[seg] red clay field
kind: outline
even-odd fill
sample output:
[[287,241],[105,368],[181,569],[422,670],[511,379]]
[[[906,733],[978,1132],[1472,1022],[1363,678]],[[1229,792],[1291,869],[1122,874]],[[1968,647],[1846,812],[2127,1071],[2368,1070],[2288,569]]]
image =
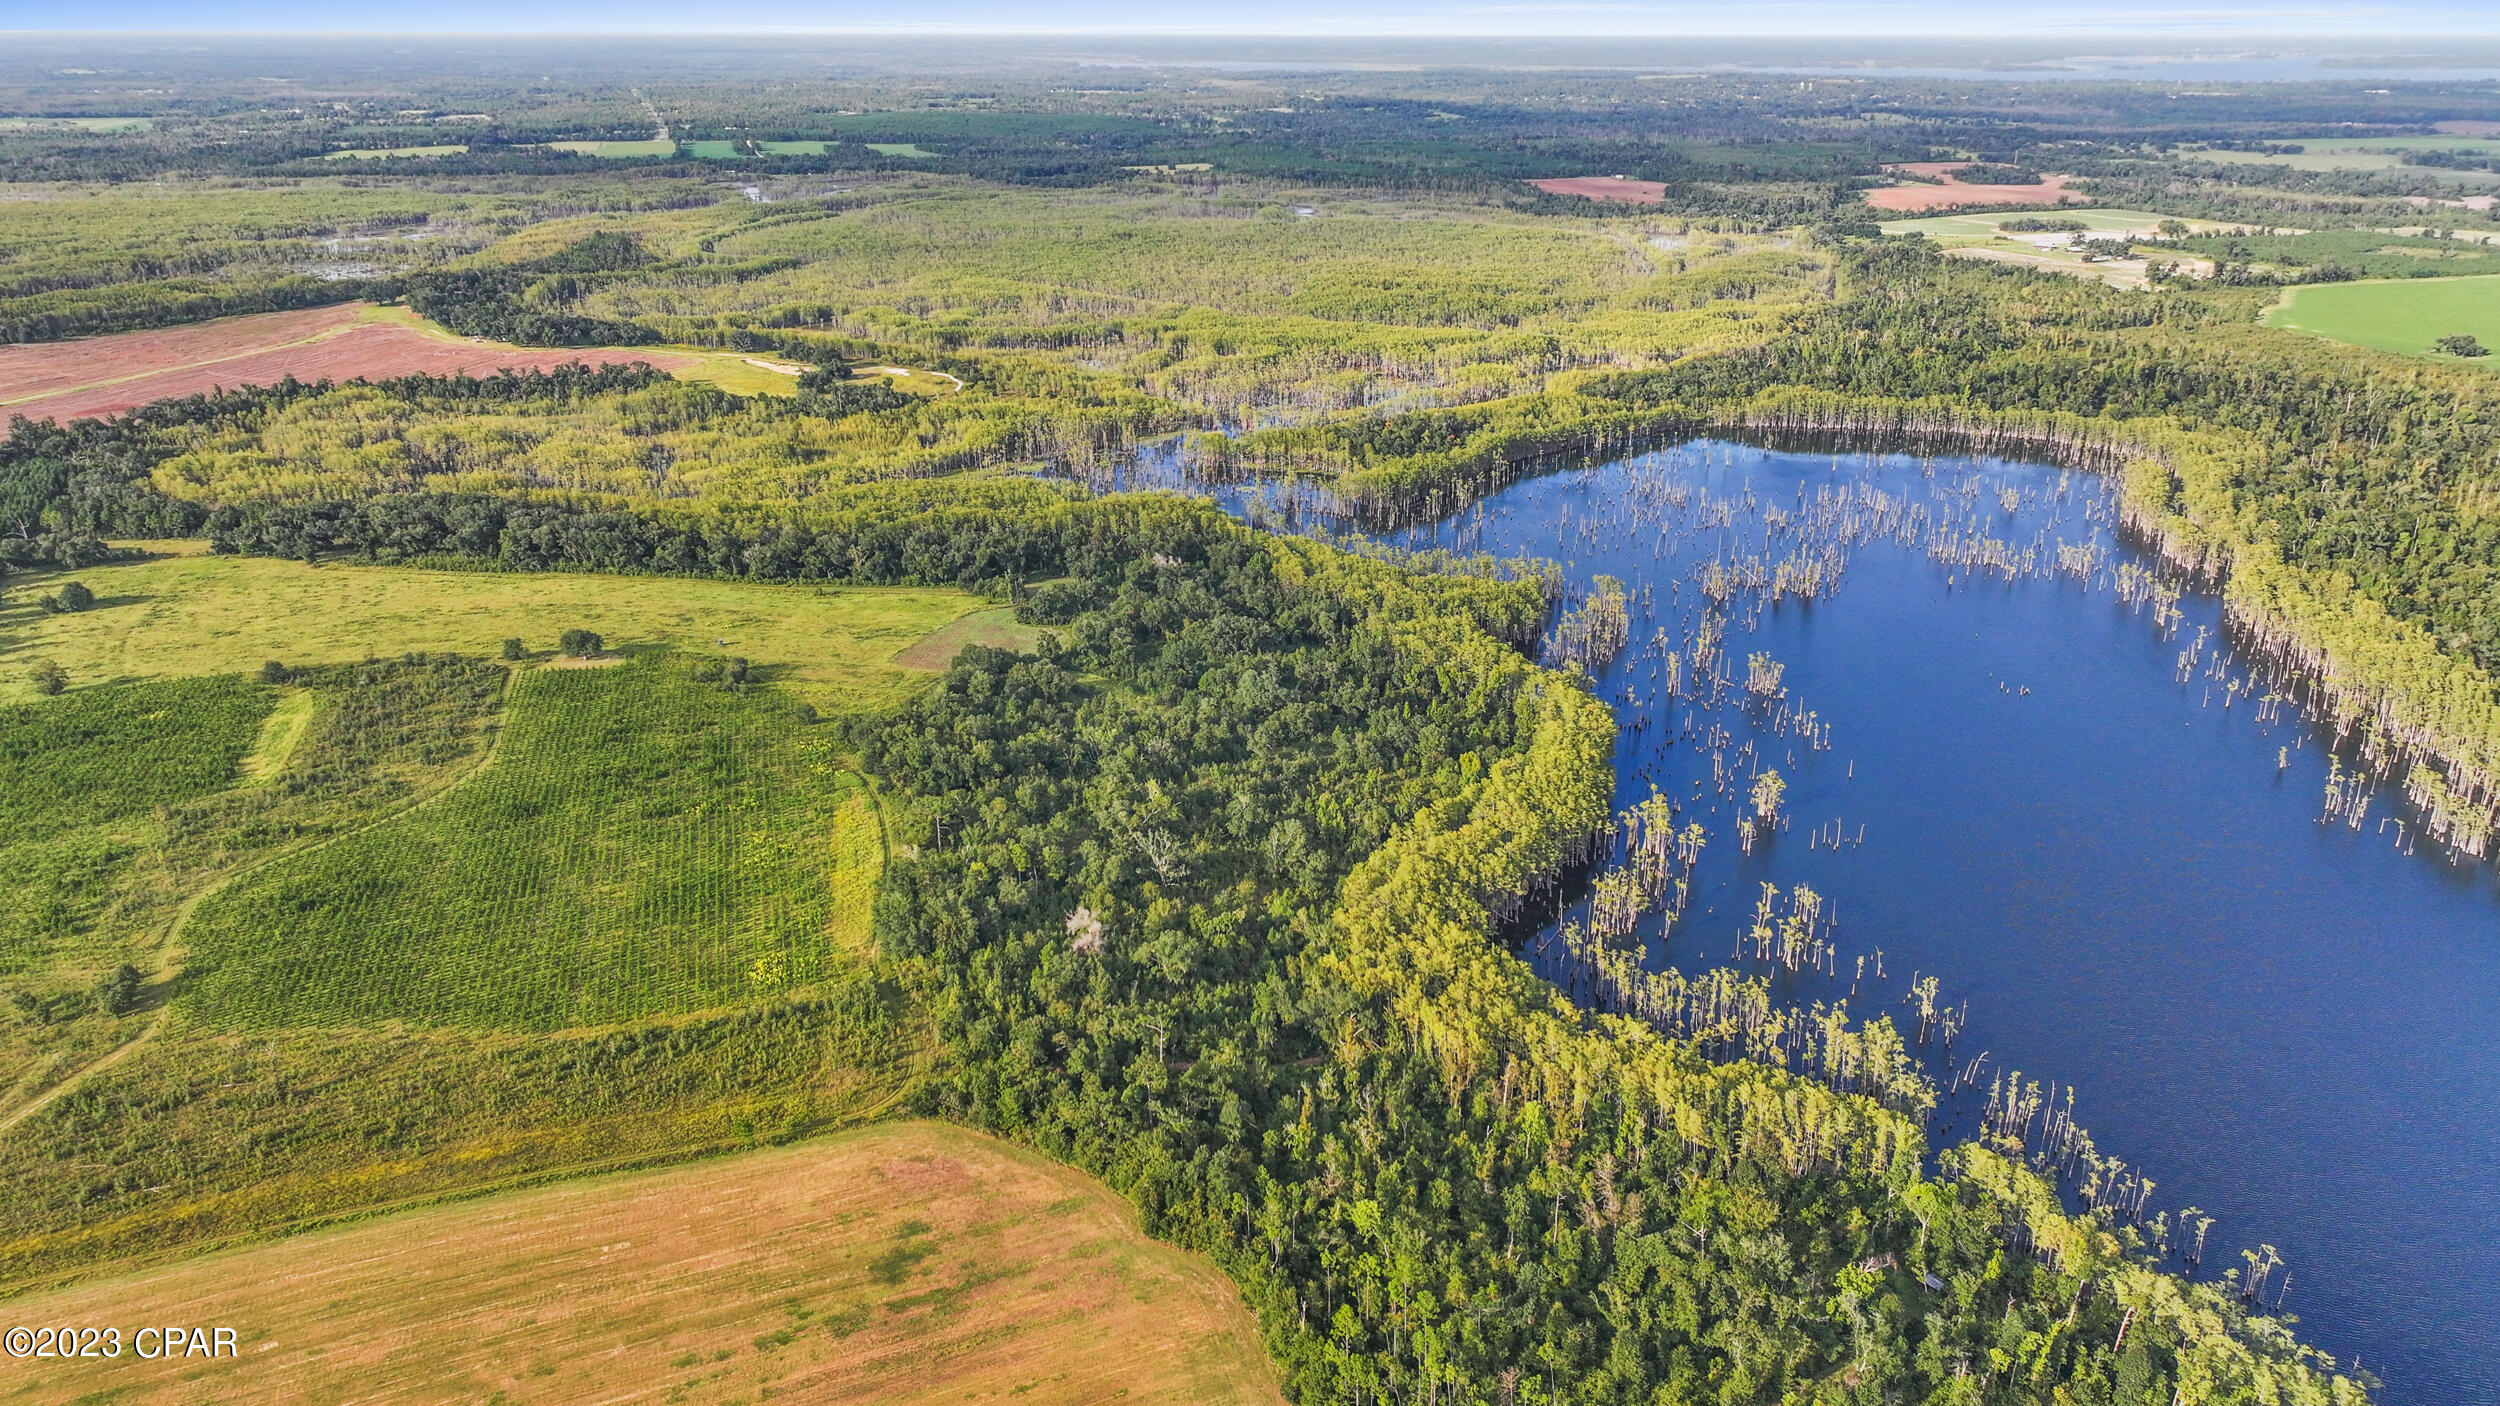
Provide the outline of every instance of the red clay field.
[[1959,181],[1957,173],[1971,162],[1917,162],[1891,164],[1886,170],[1942,181],[1939,185],[1909,185],[1875,188],[1864,193],[1869,206],[1888,212],[1922,212],[1976,205],[2065,203],[2088,202],[2089,197],[2066,189],[2067,176],[2048,175],[2037,185],[1966,184]]
[[61,421],[110,414],[152,401],[226,388],[273,383],[291,374],[300,380],[380,379],[415,373],[485,375],[500,369],[545,369],[576,361],[598,364],[644,361],[668,371],[685,364],[682,358],[633,351],[528,349],[447,335],[364,304],[354,303],[316,309],[240,316],[187,326],[48,343],[0,345],[0,421],[13,416]]
[[1656,203],[1664,200],[1666,188],[1663,182],[1635,180],[1612,176],[1584,176],[1569,178],[1548,178],[1529,181],[1531,185],[1550,194],[1578,196],[1594,200],[1610,200],[1634,203]]

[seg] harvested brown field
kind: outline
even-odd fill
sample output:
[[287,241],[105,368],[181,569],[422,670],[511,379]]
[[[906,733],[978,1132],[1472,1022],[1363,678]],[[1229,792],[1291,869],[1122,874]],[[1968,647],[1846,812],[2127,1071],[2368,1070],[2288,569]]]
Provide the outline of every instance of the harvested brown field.
[[1549,194],[1575,196],[1596,200],[1610,200],[1634,203],[1657,203],[1664,200],[1667,188],[1663,182],[1634,180],[1616,176],[1584,176],[1569,178],[1551,178],[1531,180],[1529,184]]
[[[1104,1186],[1025,1150],[947,1124],[899,1123],[705,1163],[509,1193],[202,1257],[147,1273],[13,1301],[9,1322],[120,1326],[124,1352],[116,1359],[14,1361],[0,1401],[329,1403],[505,1400],[528,1403],[794,1401],[894,1406],[975,1401],[1281,1404],[1251,1316],[1232,1284],[1207,1262],[1144,1237],[1126,1203]],[[140,1360],[130,1348],[137,1328],[176,1325],[234,1329],[235,1356]]]
[[1881,187],[1864,191],[1868,206],[1887,212],[1930,212],[1982,205],[2088,203],[2089,197],[2066,188],[2067,176],[2047,174],[2038,185],[1965,184],[1957,176],[1970,162],[1916,162],[1888,165],[1885,170],[1942,182],[1934,185],[1922,184]]
[[644,361],[667,371],[686,359],[627,350],[530,349],[452,336],[396,310],[351,303],[316,309],[240,316],[180,327],[56,342],[0,345],[0,421],[13,416],[60,421],[111,414],[159,399],[279,381],[290,373],[300,380],[380,379],[415,373],[484,375],[499,369],[543,369],[577,361],[598,364]]

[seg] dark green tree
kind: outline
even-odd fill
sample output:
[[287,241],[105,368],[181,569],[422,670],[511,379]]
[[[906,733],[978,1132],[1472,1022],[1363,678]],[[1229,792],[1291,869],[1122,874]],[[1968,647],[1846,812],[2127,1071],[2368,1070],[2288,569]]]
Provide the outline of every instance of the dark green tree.
[[98,996],[106,1010],[117,1016],[127,1014],[137,1006],[142,986],[142,975],[132,964],[123,963],[99,985]]

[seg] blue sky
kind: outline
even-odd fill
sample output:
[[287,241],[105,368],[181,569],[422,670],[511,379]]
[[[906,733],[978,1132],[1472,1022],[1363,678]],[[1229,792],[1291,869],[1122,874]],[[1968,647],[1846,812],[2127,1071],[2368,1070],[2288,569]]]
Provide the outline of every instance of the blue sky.
[[2489,0],[2376,0],[2372,3],[2237,3],[2201,0],[2166,6],[2146,0],[1997,0],[1754,0],[1358,0],[1092,0],[743,0],[715,7],[679,0],[128,0],[83,4],[68,0],[0,0],[0,29],[354,32],[658,32],[808,29],[830,32],[981,32],[1476,35],[1905,35],[2032,38],[2062,43],[2094,35],[2229,35],[2259,45],[2311,34],[2500,34],[2500,4]]

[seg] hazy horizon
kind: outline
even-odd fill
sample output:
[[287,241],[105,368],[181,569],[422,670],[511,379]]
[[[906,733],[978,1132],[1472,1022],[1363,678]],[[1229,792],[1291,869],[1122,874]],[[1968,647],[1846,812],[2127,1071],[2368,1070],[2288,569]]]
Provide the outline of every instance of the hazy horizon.
[[1039,4],[983,0],[933,0],[894,17],[853,12],[830,22],[823,6],[772,0],[737,7],[735,23],[689,24],[684,6],[655,0],[518,0],[445,0],[426,9],[431,23],[412,27],[404,10],[342,8],[303,0],[146,0],[80,13],[75,28],[55,0],[0,0],[0,30],[16,33],[388,37],[539,34],[619,36],[809,34],[848,36],[1045,35],[1156,38],[1734,39],[1844,41],[2187,42],[2234,45],[2272,52],[2327,37],[2400,41],[2500,35],[2500,9],[2448,0],[2384,4],[2073,7],[2026,7],[1912,0],[1793,0],[1741,7],[1620,0],[1377,0],[1349,6],[1302,0],[1257,5],[1236,0],[1193,7],[1179,20],[1171,7],[1124,0]]

